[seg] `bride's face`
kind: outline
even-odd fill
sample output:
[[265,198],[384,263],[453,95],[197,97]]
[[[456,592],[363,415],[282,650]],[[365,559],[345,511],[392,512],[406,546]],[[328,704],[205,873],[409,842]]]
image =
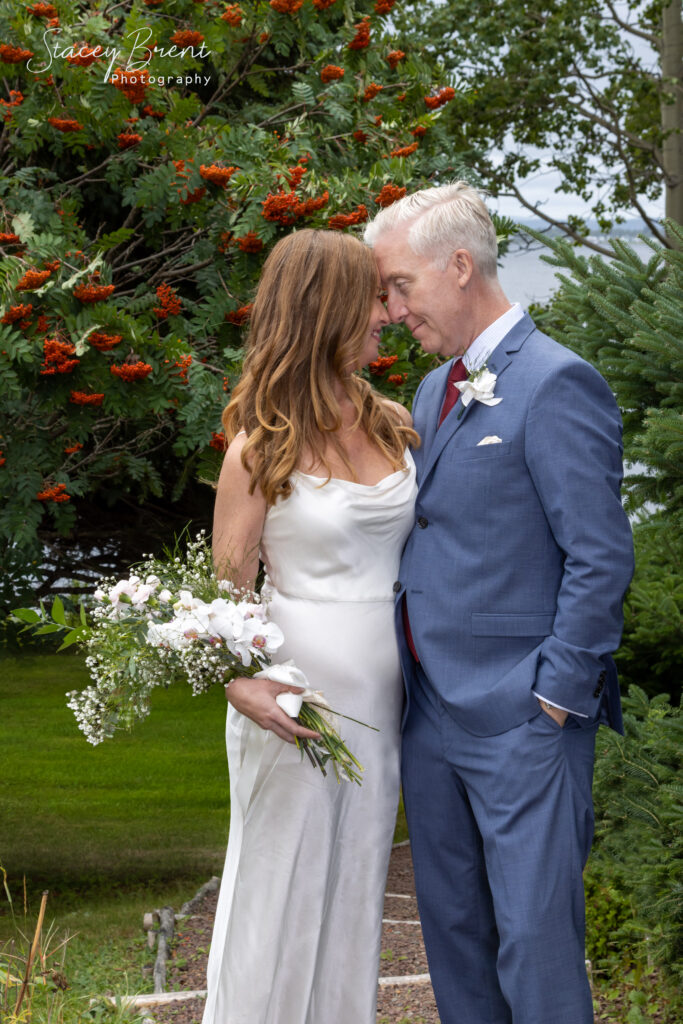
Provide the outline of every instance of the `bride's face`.
[[366,332],[358,363],[359,369],[378,359],[378,352],[382,329],[391,322],[384,304],[379,294],[374,299]]

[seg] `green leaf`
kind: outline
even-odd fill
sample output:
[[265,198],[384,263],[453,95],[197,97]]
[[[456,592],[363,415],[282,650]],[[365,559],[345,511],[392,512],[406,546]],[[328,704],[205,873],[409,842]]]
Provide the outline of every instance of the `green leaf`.
[[39,627],[34,631],[35,635],[43,635],[60,631],[64,628],[62,625],[48,623]]
[[56,596],[53,601],[51,612],[52,620],[62,626],[66,626],[66,623],[63,603],[60,597]]
[[41,617],[35,610],[26,608],[22,608],[18,609],[14,609],[11,613],[13,617],[29,624],[32,624],[41,621]]
[[74,628],[69,632],[57,651],[58,653],[83,639],[86,631],[82,629]]

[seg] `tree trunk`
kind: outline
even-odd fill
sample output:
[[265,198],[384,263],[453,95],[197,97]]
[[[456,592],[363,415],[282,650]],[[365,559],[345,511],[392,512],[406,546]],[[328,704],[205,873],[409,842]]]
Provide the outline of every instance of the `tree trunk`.
[[661,104],[661,114],[662,128],[666,135],[662,149],[665,178],[665,214],[683,225],[683,27],[681,23],[681,0],[673,0],[662,11],[661,69],[663,78]]

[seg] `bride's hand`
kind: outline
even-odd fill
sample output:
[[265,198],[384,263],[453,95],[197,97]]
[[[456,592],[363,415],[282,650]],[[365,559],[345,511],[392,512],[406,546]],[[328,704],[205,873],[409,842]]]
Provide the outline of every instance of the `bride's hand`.
[[286,713],[277,703],[275,699],[279,694],[288,692],[301,693],[303,688],[283,684],[267,679],[237,677],[230,682],[226,692],[226,698],[235,709],[253,721],[263,729],[271,731],[287,742],[295,744],[295,737],[313,739],[318,738],[319,734],[303,727]]

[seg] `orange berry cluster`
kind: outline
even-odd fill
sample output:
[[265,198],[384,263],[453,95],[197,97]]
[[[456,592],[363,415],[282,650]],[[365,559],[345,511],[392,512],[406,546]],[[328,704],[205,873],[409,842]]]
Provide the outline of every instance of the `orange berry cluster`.
[[387,382],[395,386],[400,386],[406,382],[407,378],[407,374],[395,374],[391,375],[387,378]]
[[397,148],[391,151],[391,157],[407,157],[413,154],[417,149],[419,145],[417,141],[407,146]]
[[375,201],[380,207],[388,207],[406,195],[406,187],[401,187],[388,183],[382,187],[380,193],[376,196]]
[[170,41],[180,48],[191,47],[199,47],[205,38],[200,32],[193,30],[178,30],[170,37]]
[[227,439],[223,433],[212,432],[210,446],[217,451],[224,452],[227,448]]
[[157,287],[156,292],[157,299],[159,303],[159,307],[153,307],[153,311],[159,319],[167,319],[169,315],[176,315],[180,313],[182,306],[182,302],[172,287],[166,283],[162,283]]
[[34,290],[42,286],[48,279],[53,271],[49,269],[42,271],[31,269],[26,272],[17,283],[16,287],[16,291],[27,291]]
[[360,50],[366,48],[370,45],[370,19],[368,15],[361,21],[353,26],[356,30],[356,34],[352,40],[348,43],[348,48],[352,50]]
[[141,361],[134,363],[125,363],[120,366],[113,364],[110,367],[111,374],[126,382],[133,382],[141,379],[145,379],[152,371],[152,366]]
[[56,9],[52,4],[40,2],[27,7],[27,12],[32,14],[37,17],[53,18],[57,17],[58,13]]
[[75,442],[75,443],[63,449],[64,454],[70,455],[75,453],[83,448],[83,444],[79,442]]
[[433,110],[437,109],[454,98],[455,94],[455,90],[451,87],[444,87],[438,91],[436,95],[424,97],[425,101],[425,104],[429,110]]
[[327,9],[333,5],[337,0],[313,0],[313,5],[316,9],[321,10]]
[[97,281],[99,274],[97,271],[89,284],[82,284],[74,288],[73,295],[84,304],[90,304],[105,300],[112,294],[115,289],[115,285],[100,285]]
[[348,214],[336,214],[329,218],[328,223],[328,228],[335,230],[341,230],[367,221],[368,217],[368,212],[365,204],[359,204],[354,211]]
[[0,323],[8,325],[12,324],[30,317],[33,309],[32,304],[20,304],[15,306],[11,306],[7,312],[3,316],[0,320]]
[[383,89],[383,86],[373,82],[366,87],[363,98],[366,103],[376,97]]
[[103,393],[89,393],[72,390],[70,394],[70,401],[74,404],[85,406],[101,406],[105,397]]
[[36,499],[44,502],[64,503],[70,500],[70,496],[66,491],[66,485],[61,483],[37,492]]
[[329,193],[326,189],[320,197],[307,199],[302,201],[293,191],[287,193],[281,190],[277,193],[270,193],[262,203],[262,214],[264,219],[286,225],[291,225],[299,218],[310,215],[324,207],[329,200]]
[[264,243],[260,237],[253,231],[250,231],[244,236],[237,238],[238,247],[242,252],[254,254],[259,253],[263,248]]
[[360,143],[363,144],[367,141],[368,137],[367,133],[359,129],[353,132],[353,138]]
[[243,12],[238,4],[229,4],[220,18],[235,28],[241,24],[243,16]]
[[0,44],[0,61],[9,64],[17,64],[29,60],[35,54],[29,50],[7,44]]
[[72,56],[66,56],[67,63],[72,66],[89,67],[98,60],[103,53],[103,49],[100,45],[96,45],[93,49],[89,49],[86,43],[82,43],[77,47],[71,47],[78,51]]
[[21,240],[19,236],[13,233],[0,232],[0,245],[10,245],[19,244]]
[[394,50],[387,53],[386,59],[392,69],[395,69],[399,62],[404,59],[406,55],[404,51],[398,50]]
[[227,167],[220,167],[214,164],[207,166],[202,164],[200,167],[200,176],[204,179],[220,187],[225,188],[230,179],[238,168],[233,166]]
[[119,149],[124,150],[132,148],[138,145],[142,140],[142,134],[131,132],[125,131],[127,132],[120,133],[117,137]]
[[382,15],[390,13],[390,12],[396,1],[397,0],[376,0],[374,7],[375,13]]
[[132,104],[137,104],[143,102],[146,96],[146,89],[148,82],[148,73],[144,70],[128,71],[121,68],[116,68],[112,75],[112,83],[114,87],[124,94]]
[[327,83],[331,81],[342,79],[344,77],[345,71],[342,67],[331,64],[326,66],[321,70],[320,75],[321,80],[323,83]]
[[70,118],[50,117],[48,119],[48,123],[59,131],[64,133],[77,132],[82,130],[83,126],[78,120]]
[[191,192],[187,192],[186,196],[180,199],[181,204],[188,205],[198,202],[203,198],[206,193],[206,187],[200,187]]
[[41,365],[40,375],[48,375],[71,373],[79,363],[79,358],[72,358],[75,354],[75,346],[68,342],[62,342],[55,338],[46,338],[43,345],[44,359]]
[[398,361],[398,355],[393,355],[385,356],[381,356],[376,360],[370,363],[368,367],[371,373],[377,376],[384,374],[386,371]]
[[178,376],[183,382],[188,383],[187,373],[192,363],[192,354],[187,354],[178,361],[175,361],[174,365],[179,371]]
[[303,5],[303,0],[269,0],[270,6],[279,13],[284,13],[295,14]]
[[423,125],[418,125],[415,129],[411,130],[411,134],[416,137],[419,138],[423,137],[427,131],[427,126]]
[[249,319],[251,314],[252,304],[248,304],[234,311],[230,312],[225,315],[225,319],[227,322],[237,326],[241,326]]
[[10,99],[8,102],[0,97],[0,107],[5,107],[5,112],[3,115],[3,121],[8,122],[12,119],[12,112],[11,108],[20,106],[24,99],[23,94],[18,90],[10,90]]
[[122,335],[112,335],[98,331],[94,331],[89,335],[88,340],[93,347],[99,351],[109,351],[122,341]]

